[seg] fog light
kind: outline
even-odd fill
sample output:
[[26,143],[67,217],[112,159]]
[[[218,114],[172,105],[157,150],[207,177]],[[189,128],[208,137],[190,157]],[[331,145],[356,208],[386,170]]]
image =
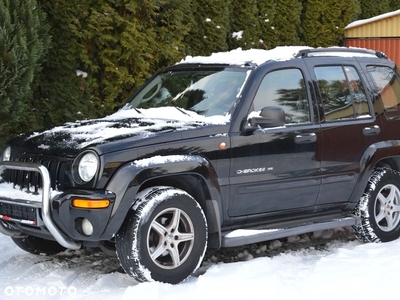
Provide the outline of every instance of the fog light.
[[83,219],[81,224],[82,230],[83,233],[87,236],[89,236],[93,234],[93,227],[90,221],[86,219]]

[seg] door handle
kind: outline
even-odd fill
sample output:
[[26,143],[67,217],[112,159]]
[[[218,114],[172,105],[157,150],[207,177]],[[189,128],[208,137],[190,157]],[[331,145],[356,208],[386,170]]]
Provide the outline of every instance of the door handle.
[[380,127],[377,125],[375,125],[371,127],[365,127],[363,130],[363,134],[366,136],[372,135],[376,135],[380,133]]
[[306,134],[296,135],[294,139],[296,144],[303,144],[316,142],[317,138],[317,137],[315,133],[309,133],[311,134]]

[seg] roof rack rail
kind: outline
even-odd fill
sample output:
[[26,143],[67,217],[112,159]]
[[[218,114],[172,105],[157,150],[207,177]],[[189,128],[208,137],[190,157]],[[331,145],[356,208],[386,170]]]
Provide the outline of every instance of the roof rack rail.
[[307,57],[312,56],[309,54],[318,53],[333,53],[337,52],[337,53],[341,52],[350,53],[357,53],[374,55],[379,58],[381,58],[388,59],[386,55],[383,53],[379,51],[370,50],[366,49],[356,48],[336,47],[336,48],[331,47],[333,48],[316,48],[300,50],[297,54],[296,57]]
[[245,61],[243,65],[249,67],[256,67],[259,66],[255,63],[251,61]]

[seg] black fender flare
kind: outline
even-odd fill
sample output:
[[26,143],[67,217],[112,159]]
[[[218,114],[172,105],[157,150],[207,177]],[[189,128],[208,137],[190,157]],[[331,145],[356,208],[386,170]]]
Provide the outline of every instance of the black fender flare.
[[109,240],[117,233],[129,211],[135,203],[137,193],[142,185],[149,180],[174,175],[182,175],[193,174],[201,177],[207,186],[209,197],[205,202],[204,211],[207,217],[209,232],[214,232],[218,233],[219,244],[213,247],[220,247],[221,233],[222,207],[220,188],[215,170],[209,161],[204,157],[197,155],[169,155],[165,156],[157,156],[150,158],[137,160],[123,165],[113,176],[107,185],[106,190],[114,193],[116,197],[108,224],[100,239]]
[[370,145],[364,152],[359,162],[360,169],[360,173],[356,184],[354,188],[350,198],[349,205],[353,208],[359,201],[367,185],[369,179],[379,161],[385,158],[388,158],[388,148],[389,146],[387,141],[382,141]]

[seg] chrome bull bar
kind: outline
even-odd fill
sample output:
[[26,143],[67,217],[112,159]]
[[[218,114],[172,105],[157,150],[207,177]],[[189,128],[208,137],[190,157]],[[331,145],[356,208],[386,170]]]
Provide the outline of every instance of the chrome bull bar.
[[[64,236],[62,232],[56,226],[52,219],[50,210],[51,200],[51,183],[50,176],[49,172],[47,168],[40,164],[35,163],[19,162],[14,162],[9,161],[5,162],[0,162],[0,176],[4,170],[9,169],[23,171],[37,172],[41,175],[42,181],[42,202],[41,213],[43,221],[46,227],[51,234],[59,244],[66,248],[75,250],[81,248],[81,243],[72,240]],[[5,227],[1,221],[0,223],[0,232],[6,235],[11,236],[16,236],[20,232]]]

